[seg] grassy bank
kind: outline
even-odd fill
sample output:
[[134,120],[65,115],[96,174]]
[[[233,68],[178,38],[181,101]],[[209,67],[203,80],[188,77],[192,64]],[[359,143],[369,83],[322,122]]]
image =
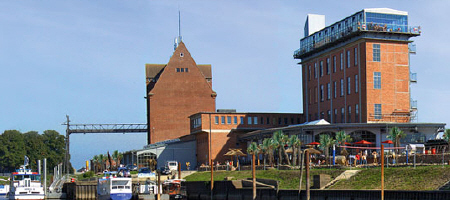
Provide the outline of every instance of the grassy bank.
[[[450,180],[450,166],[441,167],[443,166],[420,166],[415,169],[412,167],[397,167],[385,168],[385,189],[392,190],[435,190]],[[381,169],[379,166],[378,168],[364,169],[356,175],[347,180],[338,181],[331,189],[381,189]]]
[[[300,170],[268,170],[264,171],[260,170],[256,172],[256,177],[264,179],[271,179],[280,181],[279,185],[280,189],[298,189],[299,185]],[[214,174],[214,181],[224,180],[226,176],[227,177],[232,177],[232,180],[236,180],[250,178],[252,178],[251,171],[215,171]],[[198,172],[184,178],[188,181],[210,181],[210,172]],[[344,171],[340,169],[315,169],[311,171],[311,176],[319,174],[329,174],[332,178],[336,177]],[[304,190],[306,181],[305,180],[305,170],[303,173],[302,187]]]
[[[450,166],[422,166],[415,169],[412,167],[395,167],[385,168],[385,189],[392,190],[435,190],[450,180]],[[329,189],[380,189],[381,173],[381,167],[377,168],[361,169],[361,172],[347,180],[341,180]],[[298,189],[299,183],[299,176],[300,172],[297,170],[270,170],[262,171],[256,171],[256,177],[258,178],[271,179],[280,181],[280,189]],[[214,174],[214,180],[224,180],[225,177],[233,177],[233,180],[251,178],[251,171],[216,171]],[[312,179],[313,175],[320,174],[329,174],[333,179],[343,172],[343,169],[311,169],[311,185],[313,184]],[[198,172],[186,177],[186,181],[210,181],[210,172]],[[302,189],[305,189],[305,172],[303,173]]]

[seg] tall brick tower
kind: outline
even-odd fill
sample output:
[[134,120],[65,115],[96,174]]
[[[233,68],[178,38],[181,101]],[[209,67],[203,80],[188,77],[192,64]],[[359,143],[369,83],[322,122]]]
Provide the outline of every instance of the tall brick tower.
[[303,91],[303,111],[308,121],[324,119],[332,123],[400,122],[410,122],[414,117],[416,110],[415,101],[410,101],[410,83],[416,82],[414,73],[410,74],[409,54],[414,52],[411,46],[410,37],[420,36],[420,26],[416,27],[409,26],[407,12],[384,8],[373,8],[360,11],[326,27],[317,27],[316,24],[324,24],[325,17],[318,15],[308,15],[305,26],[305,37],[300,40],[300,47],[294,54],[294,58],[301,59]]
[[146,64],[147,105],[148,140],[148,144],[154,143],[170,139],[174,139],[190,133],[190,123],[189,116],[199,112],[215,112],[215,102],[216,94],[212,88],[212,80],[211,65],[197,65],[187,49],[184,43],[180,41],[176,44],[176,48],[168,63],[169,64]]

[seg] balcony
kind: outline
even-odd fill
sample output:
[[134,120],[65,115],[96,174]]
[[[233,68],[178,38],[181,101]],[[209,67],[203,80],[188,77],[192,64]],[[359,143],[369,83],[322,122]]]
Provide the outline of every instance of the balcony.
[[[384,24],[383,26],[375,24],[371,22],[369,23],[361,23],[355,24],[348,26],[339,28],[335,28],[335,26],[329,26],[307,37],[302,38],[300,41],[300,48],[294,51],[294,59],[300,59],[309,53],[333,43],[341,41],[363,32],[375,32],[395,34],[406,34],[412,36],[417,36],[421,34],[421,26],[408,26],[389,24]],[[415,44],[413,49],[415,53]]]
[[417,73],[410,73],[410,83],[417,83]]
[[415,100],[411,99],[410,102],[411,111],[412,110],[417,110],[417,100]]
[[416,44],[410,43],[408,45],[409,53],[412,54],[416,54]]

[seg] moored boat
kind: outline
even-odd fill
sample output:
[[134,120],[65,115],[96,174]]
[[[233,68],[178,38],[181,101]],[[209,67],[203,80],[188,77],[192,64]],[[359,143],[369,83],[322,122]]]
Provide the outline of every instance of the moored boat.
[[104,177],[98,180],[97,189],[98,199],[101,200],[128,200],[132,198],[132,179],[130,178],[121,177],[109,176],[104,176]]
[[41,183],[41,175],[36,172],[32,172],[31,169],[26,169],[25,165],[19,169],[15,172],[11,173],[10,181],[9,198],[11,200],[17,200],[21,199],[32,200],[37,200],[44,199],[44,189]]

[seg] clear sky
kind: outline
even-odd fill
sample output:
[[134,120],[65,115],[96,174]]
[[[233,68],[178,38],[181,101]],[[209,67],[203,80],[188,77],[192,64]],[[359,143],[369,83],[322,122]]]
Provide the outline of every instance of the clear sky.
[[[25,132],[33,130],[41,132],[52,128],[64,135],[65,127],[61,125],[65,120],[65,114],[69,115],[73,123],[146,123],[145,86],[145,63],[167,63],[173,52],[173,40],[178,34],[178,9],[181,9],[181,34],[188,49],[198,64],[213,64],[213,89],[218,93],[217,108],[233,108],[241,112],[302,112],[300,69],[293,57],[293,51],[299,48],[299,40],[303,35],[303,26],[308,13],[326,15],[326,26],[365,8],[386,7],[409,12],[409,25],[421,25],[422,35],[413,39],[417,47],[417,55],[411,55],[411,72],[417,72],[418,83],[411,86],[412,97],[418,101],[418,122],[439,122],[450,123],[450,92],[447,81],[450,73],[447,59],[450,42],[445,36],[449,33],[448,14],[450,1],[300,1],[296,0],[276,1],[255,0],[243,1],[93,1],[24,1],[0,1],[0,131],[15,129]],[[121,151],[141,148],[146,142],[146,134],[75,135],[71,136],[72,162],[77,169],[94,155],[117,149]]]

